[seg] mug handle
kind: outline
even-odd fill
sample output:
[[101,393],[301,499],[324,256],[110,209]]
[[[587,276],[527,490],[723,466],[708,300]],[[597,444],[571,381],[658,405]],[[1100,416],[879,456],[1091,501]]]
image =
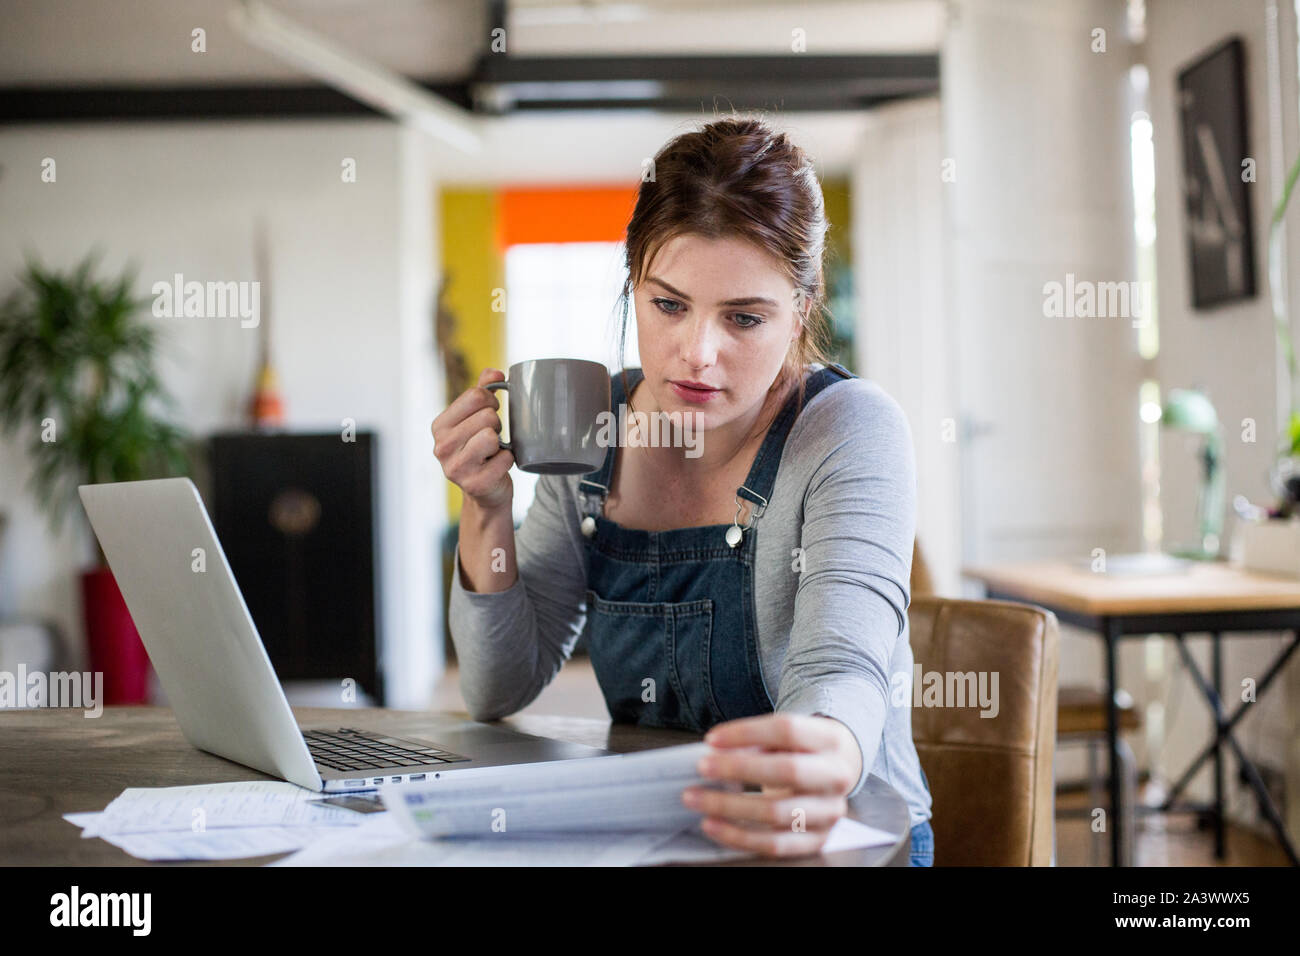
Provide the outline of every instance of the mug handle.
[[[508,381],[499,381],[488,384],[484,387],[490,391],[495,391],[499,389],[508,389]],[[498,437],[499,448],[511,451],[513,455],[512,443],[503,442]]]

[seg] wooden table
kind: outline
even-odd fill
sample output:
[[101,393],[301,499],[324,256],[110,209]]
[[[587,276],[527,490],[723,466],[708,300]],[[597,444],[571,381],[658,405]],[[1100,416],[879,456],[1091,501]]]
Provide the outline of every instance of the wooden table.
[[[964,568],[963,574],[984,583],[988,597],[1036,604],[1054,612],[1060,620],[1097,633],[1104,639],[1111,816],[1110,826],[1112,866],[1118,864],[1123,837],[1122,796],[1118,771],[1117,652],[1120,639],[1131,635],[1171,634],[1188,670],[1212,711],[1215,735],[1174,786],[1159,810],[1165,812],[1188,808],[1211,814],[1214,823],[1216,858],[1224,859],[1224,745],[1233,749],[1259,803],[1293,865],[1300,865],[1300,858],[1264,782],[1233,734],[1234,727],[1273,681],[1300,644],[1300,580],[1245,571],[1221,562],[1192,562],[1185,572],[1120,575],[1093,571],[1089,566],[1060,561],[1038,561]],[[1240,703],[1231,715],[1226,715],[1222,697],[1221,635],[1261,631],[1291,631],[1290,640],[1256,685],[1255,701]],[[1215,800],[1209,807],[1174,805],[1180,794],[1208,757],[1213,757]],[[1211,678],[1205,678],[1187,648],[1183,637],[1189,633],[1209,633],[1212,649]]]
[[[105,707],[100,718],[87,719],[79,709],[0,710],[0,865],[213,865],[198,863],[153,864],[134,858],[102,839],[82,839],[79,828],[61,818],[63,813],[102,810],[127,787],[162,787],[274,778],[192,748],[183,737],[169,709],[156,707]],[[850,803],[851,818],[898,836],[895,844],[792,860],[747,859],[715,865],[909,866],[910,857],[909,811],[903,798],[884,781],[873,775]],[[622,753],[697,741],[698,734],[638,727],[594,719],[522,714],[499,723],[521,731]],[[426,716],[420,712],[373,709],[294,708],[299,724],[308,729],[350,726],[419,735]],[[259,865],[284,856],[275,855],[218,862],[225,865]]]

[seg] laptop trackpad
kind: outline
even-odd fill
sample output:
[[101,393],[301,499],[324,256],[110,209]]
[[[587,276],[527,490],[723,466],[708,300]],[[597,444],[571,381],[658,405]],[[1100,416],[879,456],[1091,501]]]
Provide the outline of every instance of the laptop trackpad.
[[426,732],[397,733],[393,735],[409,740],[418,741],[471,758],[476,762],[487,760],[494,762],[523,762],[606,755],[610,751],[575,743],[528,735],[515,730],[470,722],[462,722],[446,727],[435,727]]

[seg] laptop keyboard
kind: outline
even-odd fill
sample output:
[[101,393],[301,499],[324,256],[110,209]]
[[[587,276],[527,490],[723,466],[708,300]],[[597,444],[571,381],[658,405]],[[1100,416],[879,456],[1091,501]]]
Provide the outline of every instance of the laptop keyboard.
[[471,759],[420,742],[373,734],[348,728],[341,728],[335,732],[312,730],[303,734],[312,757],[319,766],[335,771],[359,771],[366,773],[376,770],[465,761]]

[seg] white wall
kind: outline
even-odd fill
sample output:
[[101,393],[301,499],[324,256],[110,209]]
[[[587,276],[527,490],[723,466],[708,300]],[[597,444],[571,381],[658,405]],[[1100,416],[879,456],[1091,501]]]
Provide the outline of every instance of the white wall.
[[911,425],[917,468],[917,539],[939,595],[960,596],[959,443],[944,440],[944,421],[958,415],[955,381],[954,319],[944,296],[944,185],[939,178],[944,151],[940,100],[935,98],[882,107],[869,113],[851,182],[857,333],[855,337],[856,364],[901,404]]
[[[1127,282],[1135,279],[1125,86],[1129,53],[1123,40],[1124,4],[1118,0],[1043,4],[1027,0],[954,0],[943,51],[942,90],[945,160],[951,162],[946,186],[948,287],[961,410],[963,557],[968,564],[1045,559],[1087,559],[1098,546],[1113,554],[1140,546],[1140,495],[1137,416],[1140,363],[1131,317],[1045,315],[1045,286],[1070,281]],[[1091,32],[1106,30],[1106,52],[1092,52]]]
[[[253,237],[256,217],[264,215],[269,227],[272,285],[261,306],[272,324],[272,344],[290,429],[336,431],[345,417],[379,434],[381,568],[386,680],[392,705],[424,707],[441,653],[437,537],[445,497],[433,479],[429,424],[441,389],[432,355],[431,306],[435,268],[433,174],[429,150],[417,136],[380,119],[316,122],[123,124],[8,128],[0,132],[0,290],[9,291],[28,249],[49,266],[70,267],[98,242],[105,250],[102,268],[110,273],[130,261],[139,265],[138,292],[177,272],[200,281],[254,280]],[[77,575],[91,557],[87,532],[75,524],[52,540],[26,489],[26,462],[18,447],[0,443],[0,507],[12,516],[0,557],[0,614],[55,618],[70,639],[74,661],[80,661],[83,642]],[[149,319],[164,332],[161,374],[179,404],[181,421],[198,436],[241,425],[257,361],[257,329],[242,329],[237,319]],[[42,158],[57,160],[57,183],[40,182]],[[341,163],[346,156],[357,160],[357,182],[342,183]]]
[[[1147,37],[1143,58],[1150,72],[1150,94],[1155,153],[1160,352],[1157,361],[1162,388],[1198,386],[1208,389],[1224,427],[1227,501],[1240,492],[1256,502],[1272,501],[1266,475],[1273,458],[1273,438],[1281,424],[1277,411],[1276,343],[1266,265],[1268,228],[1273,196],[1286,168],[1274,168],[1268,144],[1277,127],[1271,116],[1268,95],[1266,0],[1198,4],[1193,17],[1180,0],[1147,0]],[[1202,53],[1236,33],[1245,44],[1249,146],[1257,161],[1257,181],[1252,190],[1257,297],[1199,312],[1191,307],[1183,198],[1180,190],[1182,155],[1176,92],[1177,73]],[[1288,772],[1291,832],[1300,830],[1300,672],[1293,664],[1239,727],[1237,734],[1250,756]],[[1200,474],[1195,445],[1179,435],[1163,435],[1161,442],[1161,495],[1165,542],[1187,542],[1197,535],[1196,497]],[[1170,772],[1179,774],[1211,727],[1208,712],[1185,674],[1168,693],[1182,704],[1169,712],[1170,739],[1164,756]],[[1295,159],[1298,146],[1295,14],[1290,2],[1279,3],[1284,152],[1284,167]],[[1282,646],[1280,637],[1233,637],[1225,641],[1224,678],[1228,708],[1235,707],[1243,677],[1257,678]],[[1292,327],[1300,286],[1295,280],[1300,262],[1300,210],[1294,202],[1288,215]],[[1255,816],[1254,798],[1242,792],[1235,779],[1235,759],[1227,759],[1232,806],[1244,820]],[[1209,675],[1207,640],[1189,640],[1203,673]],[[1256,420],[1258,442],[1242,442],[1242,419]],[[1208,794],[1208,774],[1202,771],[1199,794]],[[1234,517],[1229,506],[1224,533],[1232,532]],[[1165,647],[1165,656],[1176,660],[1176,649]]]

